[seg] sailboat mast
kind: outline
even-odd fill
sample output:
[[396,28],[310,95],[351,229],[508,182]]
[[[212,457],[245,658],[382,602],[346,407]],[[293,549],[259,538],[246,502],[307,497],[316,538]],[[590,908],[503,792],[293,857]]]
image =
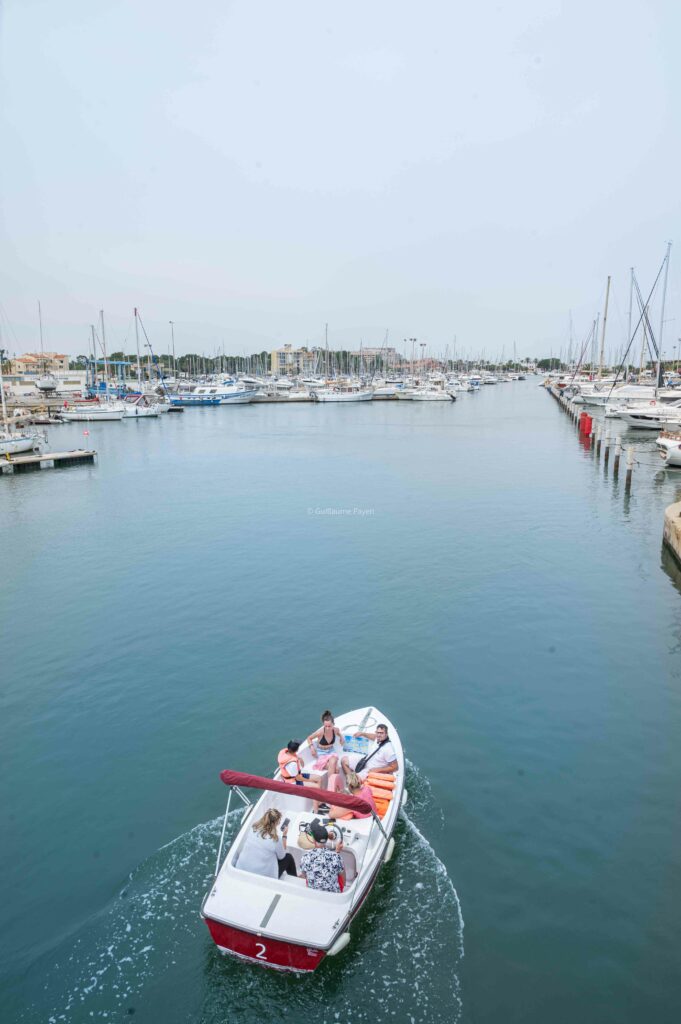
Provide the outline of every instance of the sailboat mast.
[[629,298],[628,321],[627,348],[631,343],[631,333],[632,317],[633,299],[634,277],[634,270],[633,266],[630,270],[630,291]]
[[46,365],[44,356],[43,333],[43,329],[41,309],[41,304],[38,300],[39,328],[40,343],[41,361],[41,371],[44,375]]
[[104,316],[103,310],[100,310],[100,319],[102,335],[102,344],[104,363],[104,368],[106,391],[108,396],[109,380],[109,372],[108,361],[105,337]]
[[96,391],[97,388],[97,361],[98,363],[95,336],[95,327],[91,323],[91,338],[93,357],[93,386]]
[[611,281],[611,277],[609,274],[607,280],[605,302],[601,338],[598,379],[602,379],[604,359],[606,326],[608,311],[608,306]]
[[136,306],[134,309],[135,329],[136,344],[137,364],[137,376],[138,390],[142,393],[141,374],[140,354],[139,343],[138,312]]
[[328,335],[328,322],[325,325],[325,339],[326,361],[326,376],[328,380],[330,373],[329,358]]
[[[2,408],[3,422],[3,426],[8,426],[8,422],[6,400],[4,390],[4,386],[2,368],[3,361],[5,353],[3,347],[0,347],[0,392]],[[0,346],[2,340],[0,336]]]
[[660,381],[662,362],[662,340],[664,321],[669,264],[670,258],[671,242],[667,242],[667,250],[665,258],[665,268],[660,317],[660,325],[658,337],[658,358],[656,387],[656,394]]
[[171,328],[172,349],[173,367],[173,374],[176,378],[177,374],[176,359],[175,352],[174,321],[169,321]]

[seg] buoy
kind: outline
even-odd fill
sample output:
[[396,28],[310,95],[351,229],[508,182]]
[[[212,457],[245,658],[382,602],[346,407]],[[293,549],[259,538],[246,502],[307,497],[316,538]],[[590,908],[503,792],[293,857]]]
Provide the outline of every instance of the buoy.
[[392,858],[395,846],[395,841],[393,837],[391,837],[388,843],[386,851],[383,858],[383,863],[388,863]]
[[327,956],[335,956],[348,946],[351,938],[350,933],[347,931],[340,936],[327,952]]

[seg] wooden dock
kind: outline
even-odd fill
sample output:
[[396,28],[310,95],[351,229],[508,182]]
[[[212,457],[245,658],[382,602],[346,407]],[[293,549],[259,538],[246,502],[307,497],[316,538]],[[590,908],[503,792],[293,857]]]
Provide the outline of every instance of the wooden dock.
[[96,458],[96,451],[79,449],[66,452],[49,452],[37,454],[24,454],[0,457],[0,474],[9,475],[46,469],[65,468],[78,465],[93,464]]

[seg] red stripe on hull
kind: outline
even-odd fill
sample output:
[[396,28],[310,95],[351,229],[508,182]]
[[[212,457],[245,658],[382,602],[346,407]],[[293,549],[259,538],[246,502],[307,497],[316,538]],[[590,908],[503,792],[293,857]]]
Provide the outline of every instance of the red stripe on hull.
[[213,939],[220,949],[263,966],[284,970],[312,972],[326,956],[323,950],[302,946],[249,933],[206,917],[206,923]]

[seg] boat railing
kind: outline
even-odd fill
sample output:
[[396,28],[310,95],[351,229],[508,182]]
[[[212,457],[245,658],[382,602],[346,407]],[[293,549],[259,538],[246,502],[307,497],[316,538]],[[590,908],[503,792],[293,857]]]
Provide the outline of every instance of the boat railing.
[[221,866],[221,854],[223,846],[227,823],[230,811],[231,800],[233,791],[235,791],[245,805],[243,821],[252,808],[251,802],[245,795],[240,788],[235,786],[229,788],[228,797],[219,846],[216,862],[215,875],[216,879]]

